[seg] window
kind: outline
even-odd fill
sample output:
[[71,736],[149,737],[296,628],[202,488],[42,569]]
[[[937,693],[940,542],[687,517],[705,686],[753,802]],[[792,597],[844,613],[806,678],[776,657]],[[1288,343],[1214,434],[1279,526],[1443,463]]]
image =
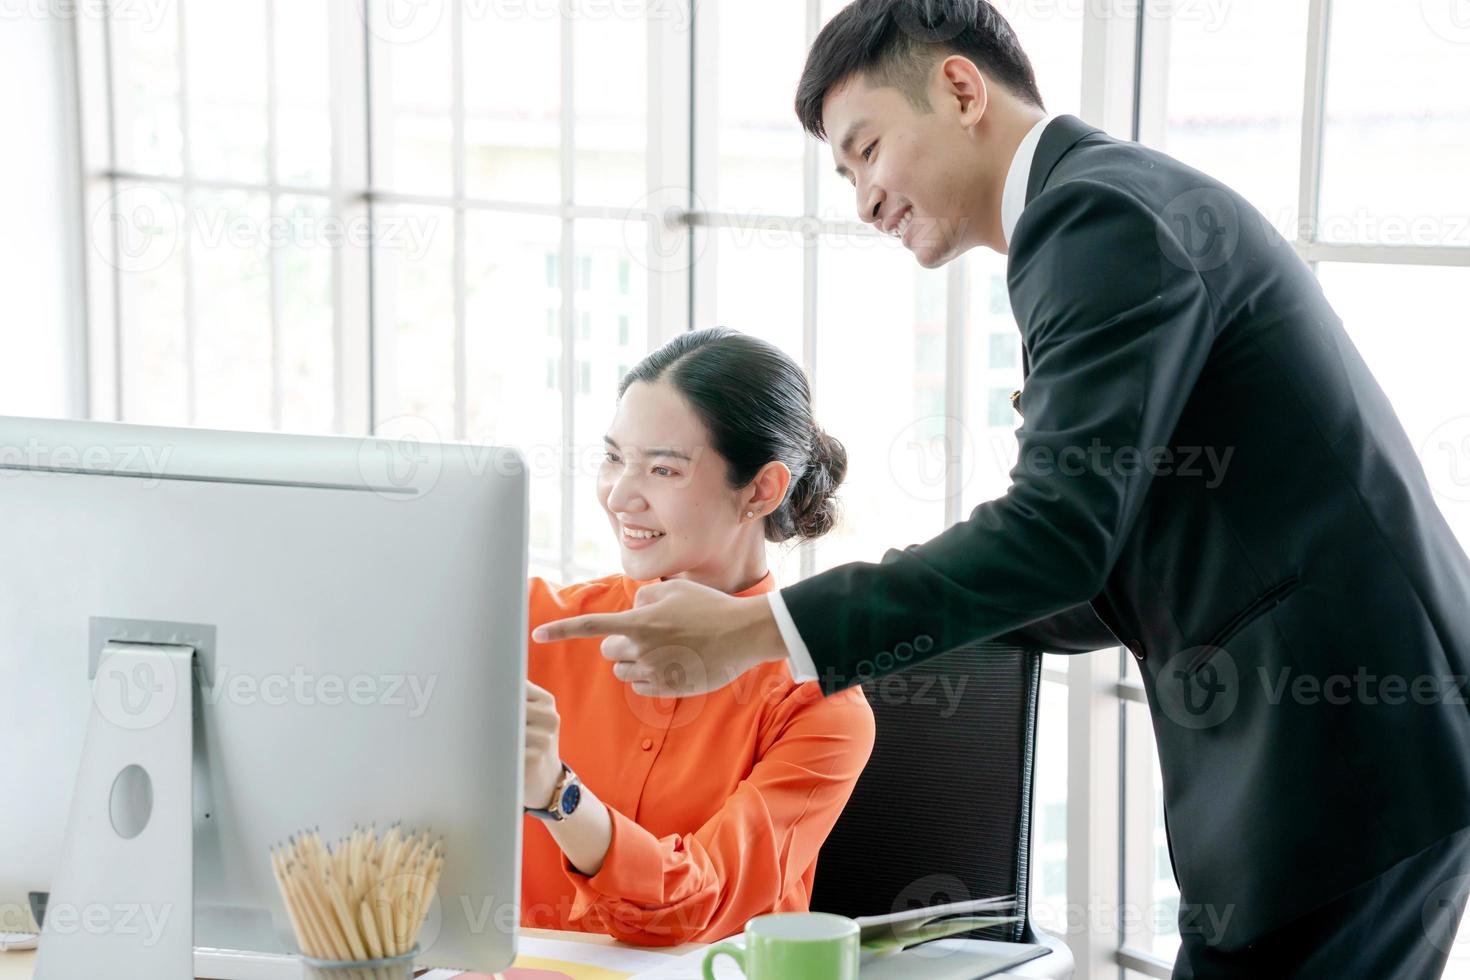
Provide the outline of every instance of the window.
[[83,284],[76,264],[83,250],[90,247],[76,207],[73,168],[56,164],[75,156],[61,58],[64,47],[58,37],[71,26],[59,19],[9,16],[0,35],[0,86],[26,97],[8,100],[6,120],[13,140],[0,165],[0,195],[11,231],[0,239],[0,267],[11,273],[5,279],[6,318],[0,326],[0,415],[62,417],[86,412],[85,367],[81,359],[83,316],[74,304]]
[[[594,384],[575,348],[592,340],[592,315],[618,315],[620,342],[641,354],[653,339],[684,326],[672,312],[648,330],[651,301],[661,310],[687,309],[687,268],[659,267],[688,235],[653,219],[669,202],[651,199],[688,170],[688,4],[588,5],[566,20],[529,7],[467,4],[389,6],[393,0],[330,0],[302,5],[249,0],[186,16],[183,4],[161,6],[157,17],[76,18],[88,133],[84,158],[95,245],[109,259],[93,268],[92,295],[107,298],[90,329],[96,414],[132,421],[350,433],[408,425],[418,434],[517,445],[531,462],[533,564],[561,580],[606,569],[606,524],[573,498],[590,495],[583,444],[599,442],[610,413],[613,379]],[[595,272],[616,269],[616,280],[602,285]],[[566,362],[580,365],[562,385]]]
[[1017,332],[1009,332],[991,333],[988,338],[989,344],[989,364],[994,369],[1004,369],[1016,367],[1019,363],[1019,352],[1020,342]]

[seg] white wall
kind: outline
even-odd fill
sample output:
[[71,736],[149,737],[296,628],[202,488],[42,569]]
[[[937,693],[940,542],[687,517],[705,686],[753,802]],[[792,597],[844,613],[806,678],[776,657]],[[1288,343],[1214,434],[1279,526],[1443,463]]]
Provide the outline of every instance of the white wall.
[[76,339],[81,316],[77,240],[77,163],[74,153],[72,97],[64,68],[71,23],[66,19],[36,15],[37,3],[0,8],[0,132],[0,414],[62,416],[80,413],[83,403],[73,379],[82,353]]

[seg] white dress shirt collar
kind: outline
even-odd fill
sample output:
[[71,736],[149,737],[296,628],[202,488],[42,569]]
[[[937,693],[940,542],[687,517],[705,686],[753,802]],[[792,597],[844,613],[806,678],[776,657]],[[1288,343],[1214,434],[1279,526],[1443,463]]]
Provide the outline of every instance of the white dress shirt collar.
[[1045,128],[1056,116],[1047,114],[1029,130],[1018,146],[1009,168],[1003,187],[1001,210],[1002,230],[1007,249],[1025,205],[1031,169],[1036,149]]

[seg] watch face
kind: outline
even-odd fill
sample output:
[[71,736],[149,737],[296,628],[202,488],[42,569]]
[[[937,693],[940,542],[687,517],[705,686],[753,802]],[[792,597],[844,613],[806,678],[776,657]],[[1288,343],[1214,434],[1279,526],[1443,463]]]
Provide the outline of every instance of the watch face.
[[567,787],[564,791],[561,799],[560,810],[563,815],[569,815],[573,813],[579,805],[581,793],[580,787],[574,784]]

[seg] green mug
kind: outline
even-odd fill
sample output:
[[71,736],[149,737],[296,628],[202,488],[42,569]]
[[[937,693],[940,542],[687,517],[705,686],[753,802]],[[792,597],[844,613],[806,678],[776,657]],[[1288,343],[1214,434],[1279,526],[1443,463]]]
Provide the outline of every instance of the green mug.
[[704,980],[714,980],[713,963],[718,956],[725,955],[735,960],[748,980],[857,980],[859,968],[859,928],[854,920],[834,914],[797,912],[764,915],[749,919],[744,930],[745,948],[728,942],[715,945],[707,951],[703,964]]

